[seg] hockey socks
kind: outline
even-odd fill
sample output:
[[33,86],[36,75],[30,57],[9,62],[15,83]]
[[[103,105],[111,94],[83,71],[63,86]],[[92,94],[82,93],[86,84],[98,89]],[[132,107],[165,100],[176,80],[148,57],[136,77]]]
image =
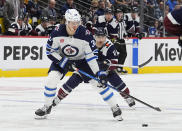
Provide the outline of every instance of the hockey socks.
[[[128,95],[130,94],[130,92],[128,88],[128,87],[125,88],[121,91],[123,92],[119,94],[124,98],[126,102],[129,106],[129,107],[133,107],[135,105],[135,101],[131,98],[127,96]],[[124,94],[128,94],[126,95]]]

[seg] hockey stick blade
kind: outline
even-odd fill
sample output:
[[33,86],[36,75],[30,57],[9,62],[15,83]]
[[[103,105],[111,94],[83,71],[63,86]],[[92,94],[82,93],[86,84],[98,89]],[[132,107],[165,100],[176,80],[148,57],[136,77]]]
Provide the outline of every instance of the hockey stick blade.
[[161,109],[159,107],[155,107],[155,110],[159,111],[160,113],[161,111]]
[[[153,107],[153,106],[149,104],[134,97],[123,92],[119,91],[121,93],[131,98],[132,98],[141,103],[157,111],[161,111],[162,110],[158,107]],[[99,79],[81,70],[73,66],[73,69],[78,72],[86,76],[99,82]],[[112,86],[108,84],[106,84],[107,86],[117,91],[119,90],[117,90]]]
[[[146,65],[151,61],[153,57],[150,57],[147,61],[137,66],[130,66],[119,64],[109,64],[107,65],[119,67],[124,67],[137,68],[142,68]],[[107,64],[107,63],[106,62],[106,64]]]
[[152,62],[150,61],[154,58],[153,57],[152,55],[147,61],[137,66],[140,68],[144,67],[146,65],[150,62]]
[[119,91],[121,93],[124,95],[126,95],[128,97],[132,98],[137,101],[155,110],[161,112],[161,109],[159,107],[155,107],[145,102],[140,100],[140,99],[134,97],[123,92]]

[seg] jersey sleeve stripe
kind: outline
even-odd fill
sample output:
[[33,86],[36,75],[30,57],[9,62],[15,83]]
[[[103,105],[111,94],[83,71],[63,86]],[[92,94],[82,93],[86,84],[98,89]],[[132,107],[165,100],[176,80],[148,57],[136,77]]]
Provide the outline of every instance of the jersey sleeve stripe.
[[98,53],[98,49],[96,49],[92,52],[94,53]]
[[98,59],[98,56],[94,56],[88,59],[85,60],[88,62],[89,62],[95,59]]
[[52,48],[48,43],[46,47],[46,48],[55,50],[55,51],[59,50],[59,46],[58,48]]
[[53,52],[48,51],[46,51],[46,55],[49,55]]
[[167,16],[170,21],[174,24],[180,25],[174,18],[171,14],[170,12]]

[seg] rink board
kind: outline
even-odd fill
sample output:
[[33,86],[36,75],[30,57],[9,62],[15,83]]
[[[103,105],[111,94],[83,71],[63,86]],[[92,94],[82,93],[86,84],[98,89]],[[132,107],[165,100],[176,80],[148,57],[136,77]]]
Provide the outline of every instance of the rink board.
[[[46,53],[46,49],[47,37],[7,37],[1,36],[0,39],[0,77],[17,77],[46,76],[49,67],[52,62],[47,58]],[[128,70],[128,73],[140,74],[149,73],[182,73],[182,49],[178,46],[177,42],[177,38],[146,38],[141,40],[133,39],[126,40],[127,46],[127,57],[125,63],[125,65],[129,66],[141,64],[147,61],[152,56],[152,60],[143,68],[138,69],[134,69],[127,67],[124,69]],[[71,76],[71,73],[66,74]]]
[[[151,38],[141,39],[143,40],[139,41],[138,50],[138,63],[140,64],[144,62],[150,58],[151,56],[152,58],[152,60],[143,68],[139,69],[138,72],[139,74],[148,73],[181,73],[182,71],[182,48],[179,47],[177,43],[178,41],[178,39],[174,37],[174,38]],[[131,59],[135,59],[134,57]]]
[[[48,72],[48,68],[43,68],[45,69],[41,68],[37,68],[32,69],[26,69],[12,70],[8,70],[4,71],[0,70],[0,77],[34,77],[47,76]],[[68,76],[72,75],[72,72],[69,72],[65,75]]]

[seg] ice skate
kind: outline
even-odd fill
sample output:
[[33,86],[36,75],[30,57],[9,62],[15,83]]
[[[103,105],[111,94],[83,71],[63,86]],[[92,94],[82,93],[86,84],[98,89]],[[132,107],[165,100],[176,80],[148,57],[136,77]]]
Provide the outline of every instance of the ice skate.
[[133,99],[129,97],[127,98],[125,98],[125,100],[129,107],[134,107],[135,106],[135,102],[134,99]]
[[46,119],[48,114],[50,114],[52,107],[53,106],[48,106],[44,105],[43,107],[36,110],[35,113],[36,117],[35,115],[35,119]]
[[113,111],[113,116],[116,120],[120,121],[124,120],[123,119],[121,115],[122,114],[121,110],[117,104],[116,106],[112,107],[111,106],[112,113]]

